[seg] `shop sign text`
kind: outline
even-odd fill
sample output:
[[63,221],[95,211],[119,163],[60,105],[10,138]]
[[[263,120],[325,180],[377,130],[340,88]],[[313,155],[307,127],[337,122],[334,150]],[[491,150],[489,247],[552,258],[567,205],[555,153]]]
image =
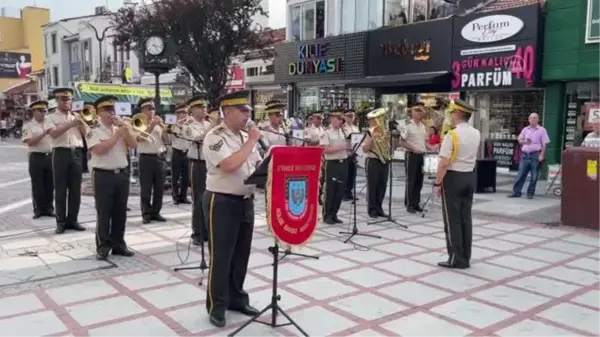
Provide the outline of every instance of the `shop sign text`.
[[469,41],[479,43],[490,43],[505,40],[518,34],[523,29],[524,25],[523,21],[516,17],[509,15],[491,15],[476,19],[468,23],[462,28],[461,33],[463,38]]
[[520,157],[520,151],[517,140],[503,139],[504,140],[487,139],[485,142],[485,158],[496,159],[498,167],[509,168],[510,171],[516,171],[518,168],[518,164]]
[[[496,55],[490,56],[471,56],[458,60],[453,61],[452,66],[453,77],[452,82],[452,89],[497,88],[522,87],[530,87],[534,86],[535,73],[536,69],[536,51],[534,45],[528,45],[517,48],[515,53],[511,55],[501,56]],[[524,85],[514,83],[524,81]]]
[[596,43],[600,42],[600,3],[596,0],[588,0],[587,12],[586,19],[586,33],[585,39],[586,43]]
[[409,55],[416,61],[427,61],[430,59],[431,47],[431,40],[425,40],[412,43],[408,43],[407,39],[404,39],[400,44],[389,42],[383,43],[379,46],[384,56],[395,56],[404,57]]
[[317,44],[312,44],[300,45],[298,48],[298,56],[299,60],[289,63],[288,68],[288,74],[293,76],[294,75],[317,74],[338,73],[343,71],[344,61],[343,63],[343,58],[336,57],[332,58],[327,58],[327,54],[329,49],[329,43],[319,43]]

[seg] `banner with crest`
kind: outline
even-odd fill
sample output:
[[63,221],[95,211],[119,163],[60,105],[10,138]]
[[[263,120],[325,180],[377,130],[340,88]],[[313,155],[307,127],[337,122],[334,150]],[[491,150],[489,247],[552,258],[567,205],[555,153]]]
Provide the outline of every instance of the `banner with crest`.
[[321,171],[323,149],[318,147],[273,147],[271,151],[271,158],[266,186],[266,206],[267,222],[272,233],[279,242],[288,247],[303,245],[308,242],[316,230],[319,217],[319,183]]

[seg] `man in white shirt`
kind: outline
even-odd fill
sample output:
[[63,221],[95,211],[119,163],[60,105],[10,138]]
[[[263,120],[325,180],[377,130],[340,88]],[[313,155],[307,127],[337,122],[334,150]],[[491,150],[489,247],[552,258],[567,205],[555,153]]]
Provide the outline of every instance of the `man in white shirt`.
[[593,131],[588,134],[585,138],[581,146],[584,147],[600,147],[600,119],[595,119],[593,123]]

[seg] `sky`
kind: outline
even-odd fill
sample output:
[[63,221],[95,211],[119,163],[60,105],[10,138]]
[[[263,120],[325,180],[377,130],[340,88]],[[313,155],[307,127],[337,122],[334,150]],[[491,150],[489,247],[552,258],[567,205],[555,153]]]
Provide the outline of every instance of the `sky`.
[[[70,17],[74,17],[93,14],[96,6],[106,6],[110,10],[117,10],[122,4],[124,0],[0,0],[0,8],[5,7],[9,7],[13,9],[9,12],[14,12],[18,13],[18,9],[27,6],[34,6],[43,7],[51,9],[51,20],[54,21]],[[269,0],[269,12],[273,13],[269,18],[269,25],[273,28],[280,28],[285,26],[285,15],[277,15],[274,13],[285,13],[286,0]],[[141,0],[134,0],[138,2]]]

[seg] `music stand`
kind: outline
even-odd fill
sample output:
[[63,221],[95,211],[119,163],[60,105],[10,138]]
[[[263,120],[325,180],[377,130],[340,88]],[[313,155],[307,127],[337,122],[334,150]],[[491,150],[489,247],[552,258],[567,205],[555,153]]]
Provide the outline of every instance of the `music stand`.
[[[200,280],[198,285],[202,285],[205,272],[209,267],[205,260],[204,235],[201,235],[200,239],[201,241],[201,261],[198,266],[190,267],[180,267],[174,268],[174,271],[177,272],[185,270],[201,270]],[[196,146],[198,161],[200,158],[200,148],[201,142],[192,141]],[[203,228],[202,234],[206,234],[204,230]],[[194,172],[189,172],[191,176]],[[180,138],[188,140],[182,137]],[[178,135],[175,136],[178,137]]]
[[[352,217],[353,224],[352,231],[343,231],[338,233],[341,234],[351,235],[347,239],[342,242],[346,243],[350,242],[355,243],[351,241],[354,236],[362,236],[374,238],[381,239],[381,236],[376,236],[378,235],[360,233],[357,226],[357,222],[356,218],[357,212],[356,207],[357,209],[357,203],[353,201],[352,206],[353,210]],[[351,156],[355,157],[358,150],[366,138],[367,134],[366,132],[362,137],[360,141],[353,147]],[[354,182],[353,193],[356,198],[356,183],[357,177],[355,174],[354,178]]]
[[392,187],[393,179],[393,147],[392,137],[397,134],[394,132],[390,132],[389,142],[390,156],[391,159],[389,165],[390,165],[389,169],[388,182],[389,195],[388,204],[388,213],[387,217],[383,218],[384,219],[368,222],[367,221],[367,225],[380,224],[380,223],[389,222],[393,223],[403,228],[408,229],[408,226],[402,224],[396,220],[392,216],[392,199],[393,191]]
[[[276,239],[274,245],[268,248],[268,252],[273,255],[273,272],[272,291],[271,302],[256,315],[227,336],[233,337],[253,322],[264,324],[273,328],[292,325],[298,329],[302,334],[304,336],[308,337],[308,334],[277,304],[281,297],[278,293],[278,265],[280,260],[279,256],[280,250]],[[271,158],[269,154],[261,163],[254,173],[243,182],[246,184],[250,184],[265,183],[268,175],[268,169]],[[261,316],[271,309],[271,318],[270,322],[264,322],[257,319]],[[280,313],[290,322],[282,324],[277,324],[277,314]],[[304,256],[304,255],[293,253],[288,250],[284,251],[284,256],[291,255]]]

